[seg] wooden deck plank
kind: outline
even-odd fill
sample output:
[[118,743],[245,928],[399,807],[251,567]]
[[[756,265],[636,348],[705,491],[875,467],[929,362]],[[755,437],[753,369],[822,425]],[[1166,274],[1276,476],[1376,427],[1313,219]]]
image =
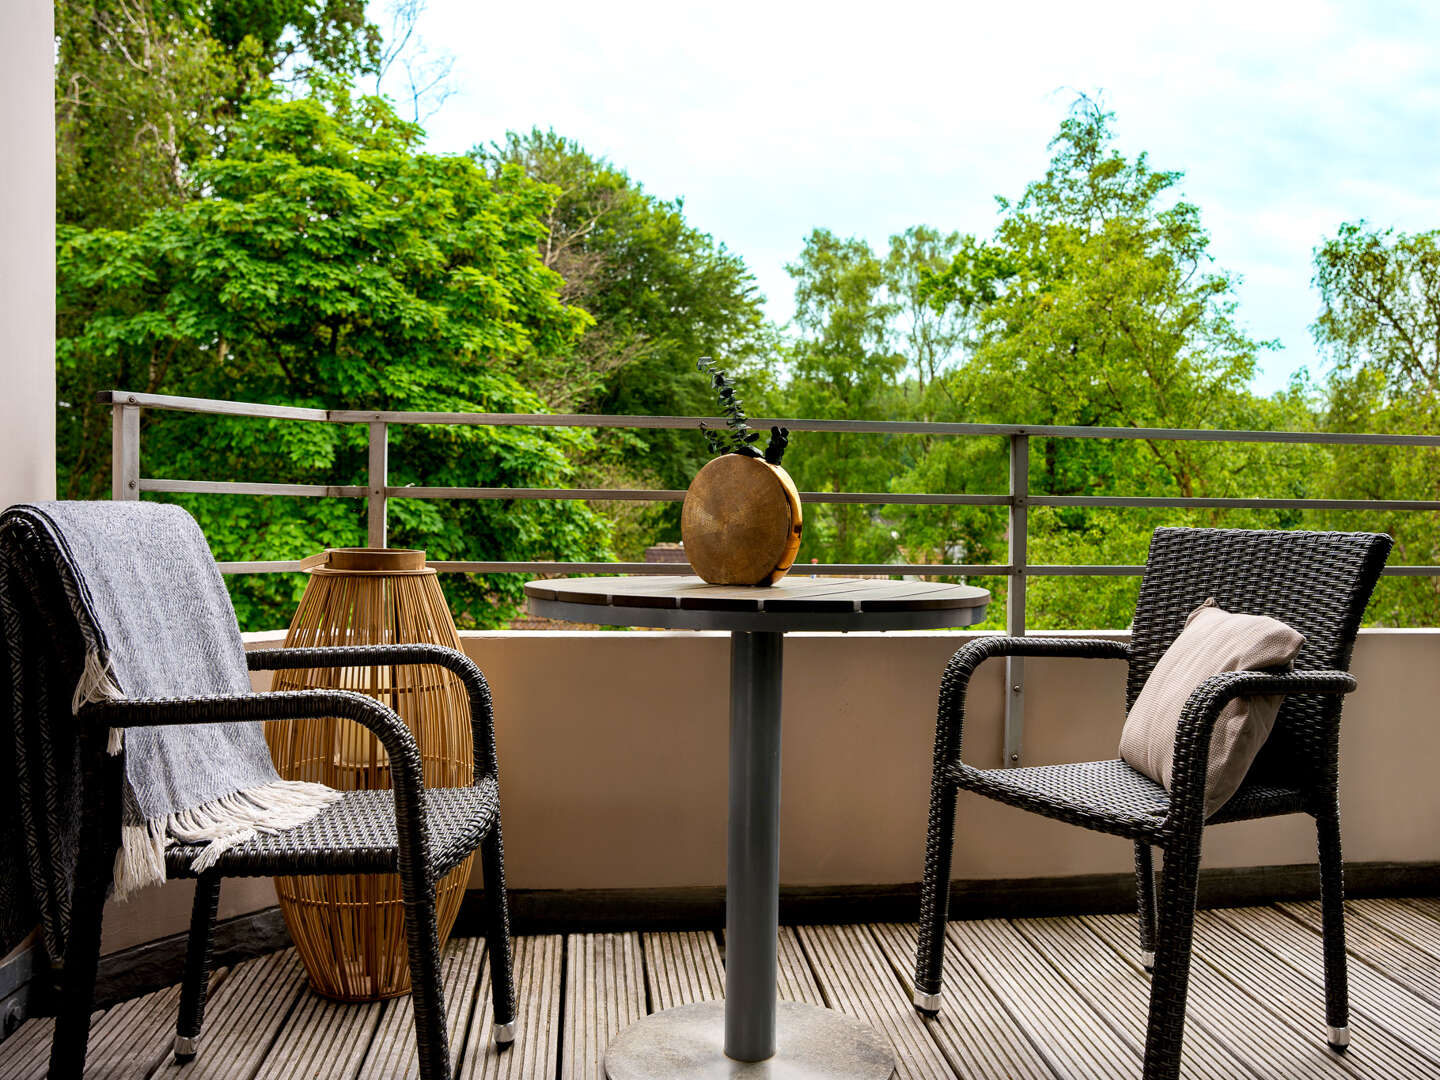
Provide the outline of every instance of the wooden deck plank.
[[[115,1005],[98,1022],[92,1021],[86,1073],[87,1080],[140,1080],[149,1076],[165,1063],[172,1061],[173,1044],[179,1009],[180,987],[176,985]],[[215,996],[227,973],[225,968],[212,973],[209,994]]]
[[480,985],[471,1038],[467,1038],[458,1074],[461,1080],[545,1080],[557,1075],[564,940],[561,934],[514,938],[514,969],[519,1029],[515,1043],[501,1052],[495,1048],[490,1036],[494,1019],[489,966],[485,965]]
[[353,1076],[363,1064],[384,1007],[383,1002],[345,1003],[330,1000],[306,991],[301,997],[264,1061],[263,1073],[267,1080],[308,1080],[318,1075]]
[[826,1000],[836,1009],[870,1024],[890,1040],[897,1058],[896,1077],[900,1080],[950,1080],[953,1074],[945,1057],[910,1002],[901,981],[896,978],[867,926],[800,926],[798,934]]
[[829,1004],[817,982],[794,927],[780,927],[778,942],[778,997],[780,1001],[797,1002],[825,1006]]
[[[151,1075],[171,1054],[180,993],[178,984],[120,1003],[107,1011],[99,1010],[92,1014],[85,1075],[88,1080],[140,1080]],[[46,1072],[55,1020],[46,1017],[30,1020],[0,1046],[0,1076],[10,1080],[42,1080]],[[212,995],[226,974],[226,968],[213,971],[210,982]]]
[[1347,902],[1347,914],[1352,911],[1382,927],[1420,951],[1440,961],[1440,921],[1428,916],[1410,904],[1394,900],[1368,899]]
[[269,1050],[302,994],[308,993],[300,960],[293,948],[238,964],[220,985],[214,998],[207,1003],[205,1024],[197,1057],[179,1068],[163,1066],[156,1075],[171,1080],[252,1080],[259,1075]]
[[[10,1080],[45,1080],[54,1033],[55,1022],[53,1017],[35,1017],[27,1020],[0,1045],[0,1076]],[[104,1013],[98,1010],[90,1016],[92,1030]]]
[[572,934],[567,939],[565,981],[564,1035],[561,1041],[561,1080],[604,1080],[603,1057],[611,1041],[622,1030],[646,1014],[646,993],[639,933],[621,934]]
[[[1115,950],[1090,930],[1082,918],[1016,920],[1013,924],[1127,1044],[1143,1057],[1147,1034],[1150,998],[1150,980],[1136,960]],[[1249,1080],[1251,1074],[1239,1049],[1232,1049],[1192,1007],[1189,1014],[1182,1052],[1181,1075],[1194,1080]]]
[[1141,1059],[1133,1048],[1121,1040],[1083,998],[1079,996],[1046,959],[1008,923],[999,919],[949,923],[947,930],[948,939],[961,950],[977,972],[1020,1025],[1057,1074],[1064,1077],[1091,1080],[1112,1080],[1139,1075]]
[[[1197,953],[1192,953],[1181,1070],[1187,1075],[1217,1077],[1283,1077],[1292,1080],[1345,1080],[1352,1075],[1319,1038],[1308,1038],[1258,1001],[1244,994],[1222,972],[1209,966]],[[1134,956],[1138,931],[1134,916],[1105,916],[1069,920],[1073,925],[1083,927],[1095,943],[1147,983]],[[1149,1005],[1148,988],[1140,1001],[1138,1016],[1132,1014],[1125,1022],[1125,1034],[1143,1052]],[[1232,969],[1238,979],[1244,979],[1244,968]]]
[[643,934],[642,939],[650,1011],[656,1011],[693,1002],[722,999],[724,995],[723,967],[715,935],[709,932],[657,932]]
[[[1351,1011],[1375,1029],[1383,1029],[1428,1057],[1432,1073],[1440,1076],[1440,1025],[1435,1008],[1416,994],[1366,964],[1348,964]],[[1323,971],[1320,936],[1273,908],[1219,909],[1213,914],[1254,940],[1317,985],[1323,987]]]
[[[1246,1004],[1237,1022],[1269,1031],[1269,1056],[1284,1058],[1283,1040],[1304,1047],[1311,1057],[1325,1060],[1367,1080],[1408,1080],[1429,1075],[1430,1064],[1424,1056],[1390,1039],[1375,1039],[1372,1033],[1355,1032],[1349,1050],[1339,1055],[1326,1045],[1323,990],[1210,911],[1197,912],[1196,934],[1192,954],[1192,983],[1200,1012],[1220,1031],[1227,1021],[1210,1011],[1210,1002],[1228,1000]],[[1090,916],[1086,923],[1118,948],[1132,948],[1136,930],[1134,916]],[[1284,1026],[1276,1031],[1272,1017]]]
[[[942,972],[944,981],[941,1011],[934,1017],[920,1017],[957,1076],[965,1080],[991,1080],[1000,1076],[1012,1080],[1051,1080],[1054,1074],[1029,1039],[957,949],[948,947],[944,950]],[[872,927],[878,944],[908,997],[914,992],[913,971],[919,934],[915,924],[880,924]]]
[[[1090,916],[1043,920],[954,923],[948,929],[944,1010],[937,1019],[922,1019],[909,1004],[914,925],[783,928],[779,944],[781,999],[827,1003],[878,1027],[897,1049],[900,1080],[1109,1080],[1138,1075],[1149,989],[1136,961],[1134,916]],[[1199,913],[1183,1074],[1190,1080],[1440,1080],[1440,1005],[1435,1002],[1440,961],[1440,901],[1362,900],[1348,904],[1354,1018],[1350,1051],[1338,1055],[1325,1046],[1318,910],[1313,904]],[[648,1009],[723,997],[722,955],[715,934],[633,933],[515,939],[521,1030],[517,1045],[500,1055],[490,1045],[489,977],[480,939],[457,939],[445,952],[447,1007],[460,1080],[603,1080],[603,1053],[611,1038]],[[300,1080],[376,1080],[416,1075],[409,998],[373,1005],[338,1006],[309,995],[294,951],[285,951],[217,973],[197,1061],[179,1068],[169,1054],[180,990],[170,987],[95,1014],[86,1077],[108,1080]],[[0,1078],[42,1080],[54,1021],[33,1018],[0,1045]]]
[[[1366,917],[1362,908],[1346,903],[1346,948],[1351,957],[1376,969],[1386,977],[1404,986],[1434,1006],[1440,1006],[1440,966],[1435,955],[1418,949],[1402,936],[1393,933],[1382,924]],[[1278,907],[1317,935],[1321,933],[1321,910],[1318,902],[1304,903],[1281,903]]]
[[[456,1070],[468,1034],[472,1037],[470,1023],[485,960],[484,938],[457,938],[448,942],[442,954],[442,971],[452,1072]],[[407,995],[386,1002],[367,1053],[355,1080],[396,1080],[419,1077],[412,998]]]

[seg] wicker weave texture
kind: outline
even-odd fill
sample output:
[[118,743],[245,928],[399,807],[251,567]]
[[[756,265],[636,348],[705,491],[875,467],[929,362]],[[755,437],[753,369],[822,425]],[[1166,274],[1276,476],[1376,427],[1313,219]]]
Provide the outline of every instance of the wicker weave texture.
[[[1135,840],[1141,952],[1155,953],[1144,1069],[1145,1080],[1176,1080],[1179,1070],[1204,816],[1204,786],[1211,736],[1220,713],[1235,697],[1259,694],[1285,695],[1273,732],[1236,795],[1213,818],[1214,823],[1305,811],[1316,818],[1323,914],[1327,1027],[1344,1031],[1348,1022],[1338,799],[1338,728],[1343,697],[1357,685],[1347,670],[1360,622],[1392,544],[1386,535],[1161,528],[1153,536],[1129,645],[1099,640],[995,637],[969,643],[955,653],[942,678],[938,708],[915,983],[918,1002],[932,1003],[940,992],[956,796],[961,787],[1039,814]],[[1223,609],[1278,618],[1307,637],[1292,672],[1228,672],[1203,682],[1181,712],[1170,793],[1118,760],[1001,770],[973,768],[960,759],[968,682],[984,659],[1005,656],[1077,656],[1128,660],[1127,709],[1159,659],[1182,630],[1188,613],[1212,596]],[[1151,844],[1166,851],[1157,904],[1152,888]]]

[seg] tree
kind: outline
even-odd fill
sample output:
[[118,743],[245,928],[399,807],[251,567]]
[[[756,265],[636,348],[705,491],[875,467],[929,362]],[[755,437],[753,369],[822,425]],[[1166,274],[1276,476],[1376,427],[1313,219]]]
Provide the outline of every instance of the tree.
[[[534,129],[472,152],[494,175],[517,166],[533,179],[559,189],[537,244],[542,263],[563,278],[562,300],[585,309],[595,321],[568,355],[541,358],[517,374],[555,410],[627,414],[706,415],[714,409],[708,381],[696,368],[698,358],[711,355],[742,378],[777,346],[761,315],[762,300],[742,259],[686,220],[682,200],[667,201],[649,193],[623,171],[554,132]],[[708,457],[697,432],[607,430],[581,464],[584,481],[600,486],[683,488]],[[657,537],[679,538],[679,504],[609,504],[603,509],[616,524],[618,545],[632,558]]]
[[176,205],[196,195],[193,167],[220,152],[230,126],[248,95],[272,93],[271,76],[284,73],[293,80],[341,80],[373,68],[378,58],[378,31],[364,20],[364,0],[68,0],[56,7],[57,221],[83,227],[131,228],[156,207]]
[[[1332,368],[1325,389],[1325,426],[1332,431],[1380,431],[1419,434],[1440,434],[1440,230],[1411,234],[1367,228],[1363,223],[1347,223],[1315,250],[1315,281],[1323,308],[1311,331]],[[1343,446],[1331,449],[1331,466],[1322,473],[1326,496],[1337,498],[1440,500],[1440,453],[1430,449]],[[1392,625],[1424,625],[1434,621],[1440,594],[1440,578],[1383,579],[1371,607],[1372,616]],[[1440,539],[1426,516],[1402,512],[1380,516],[1384,527],[1395,539],[1393,563],[1440,563]],[[1356,527],[1352,519],[1329,514],[1325,523],[1335,527]],[[1375,527],[1373,515],[1365,526]]]
[[[155,211],[133,230],[60,229],[58,350],[61,391],[61,486],[72,497],[101,492],[108,462],[94,450],[104,411],[88,404],[95,390],[111,387],[317,406],[450,411],[543,411],[543,403],[515,377],[541,357],[566,355],[590,320],[558,297],[560,281],[535,254],[553,193],[510,167],[490,178],[469,159],[418,153],[419,128],[400,121],[383,101],[340,96],[329,101],[253,101],[237,123],[225,155],[198,170],[205,197]],[[354,484],[363,476],[364,432],[357,428],[170,416],[149,422],[143,440],[147,475]],[[603,522],[578,503],[423,502],[393,502],[393,543],[426,548],[435,559],[594,558],[608,554]],[[562,486],[571,476],[570,456],[585,451],[584,433],[481,427],[393,428],[391,482],[452,486]],[[293,558],[321,548],[363,542],[362,507],[351,501],[192,496],[181,499],[198,517],[219,558]],[[520,583],[508,575],[451,581],[447,592],[462,624],[497,625],[518,603]],[[288,616],[301,583],[275,575],[240,579],[232,587],[243,624],[272,626]]]

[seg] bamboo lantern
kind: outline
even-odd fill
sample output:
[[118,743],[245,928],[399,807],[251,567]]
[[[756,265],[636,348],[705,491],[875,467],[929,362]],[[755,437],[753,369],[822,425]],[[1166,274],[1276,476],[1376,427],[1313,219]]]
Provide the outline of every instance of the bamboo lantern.
[[[290,876],[274,879],[281,909],[316,993],[341,1001],[370,1001],[408,993],[410,981],[399,875]],[[311,576],[285,641],[286,647],[432,643],[460,649],[460,641],[434,569],[426,566],[424,551],[388,549],[333,549],[304,562]],[[408,725],[419,745],[426,787],[466,786],[473,782],[473,747],[468,698],[461,680],[436,665],[387,665],[371,667],[280,670],[275,673],[273,690],[344,689],[368,695],[393,709]],[[341,790],[391,788],[388,758],[378,739],[361,725],[343,718],[273,722],[264,726],[273,759],[281,778],[319,782]],[[436,886],[437,914],[442,945],[454,924],[470,874],[472,856],[450,871]]]

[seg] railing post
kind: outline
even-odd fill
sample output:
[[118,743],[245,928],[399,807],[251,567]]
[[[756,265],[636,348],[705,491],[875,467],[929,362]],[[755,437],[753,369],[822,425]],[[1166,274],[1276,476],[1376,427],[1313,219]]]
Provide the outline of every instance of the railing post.
[[368,423],[367,528],[367,546],[374,548],[387,547],[388,423],[376,421]]
[[113,404],[112,409],[112,501],[139,501],[140,459],[140,406],[128,404]]
[[[1010,435],[1009,495],[1010,499],[1008,529],[1010,574],[1007,594],[1006,633],[1013,636],[1024,636],[1026,629],[1026,606],[1029,464],[1029,436],[1024,434]],[[1025,661],[1023,657],[1006,657],[1003,767],[1017,767],[1021,760],[1024,720]]]

